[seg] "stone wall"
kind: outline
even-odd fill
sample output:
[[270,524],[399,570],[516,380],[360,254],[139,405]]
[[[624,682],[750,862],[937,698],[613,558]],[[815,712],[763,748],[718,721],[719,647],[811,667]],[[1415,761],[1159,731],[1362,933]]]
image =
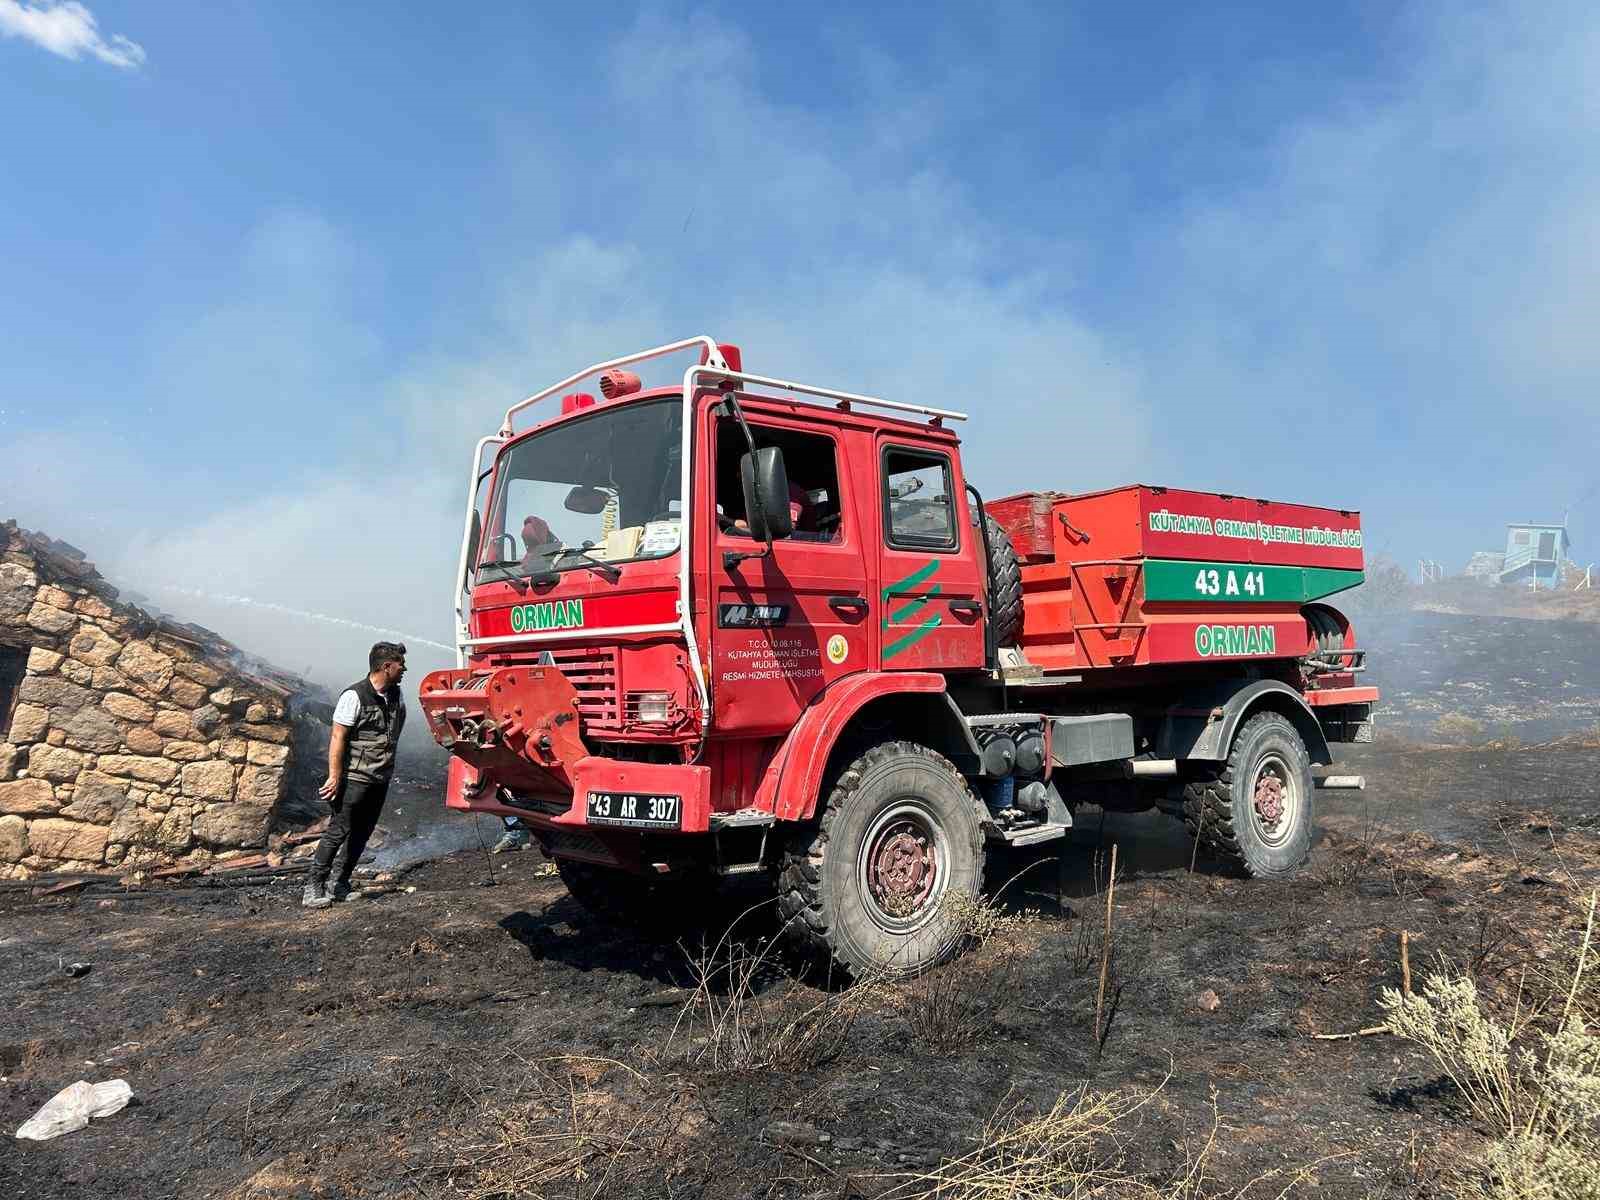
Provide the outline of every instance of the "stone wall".
[[295,678],[262,669],[209,631],[163,619],[124,602],[75,550],[9,524],[0,524],[0,646],[26,649],[26,668],[0,720],[0,877],[22,878],[43,871],[98,871],[174,865],[204,866],[263,846],[296,765],[296,724],[321,698]]

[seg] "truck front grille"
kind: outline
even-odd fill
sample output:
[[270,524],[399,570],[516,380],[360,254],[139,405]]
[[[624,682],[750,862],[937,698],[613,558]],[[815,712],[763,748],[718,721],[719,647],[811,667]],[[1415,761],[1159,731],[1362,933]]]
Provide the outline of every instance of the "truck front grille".
[[556,666],[573,686],[578,696],[578,709],[584,732],[590,734],[619,731],[622,723],[621,703],[618,678],[617,651],[615,647],[573,647],[549,650]]

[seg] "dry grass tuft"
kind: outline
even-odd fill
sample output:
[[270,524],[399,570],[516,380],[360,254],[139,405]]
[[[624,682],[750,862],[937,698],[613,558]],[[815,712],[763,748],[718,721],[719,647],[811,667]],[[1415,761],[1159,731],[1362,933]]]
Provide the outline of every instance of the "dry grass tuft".
[[[779,942],[770,938],[747,942],[733,937],[731,928],[714,946],[689,959],[696,986],[680,1012],[668,1046],[686,1032],[691,1036],[686,1058],[696,1066],[714,1072],[773,1070],[792,1072],[811,1071],[839,1057],[858,1016],[877,999],[877,990],[869,980],[843,991],[819,990],[807,987],[783,973],[778,962]],[[775,986],[763,990],[770,980]]]
[[1156,1093],[1127,1090],[1100,1093],[1084,1090],[1073,1096],[1062,1094],[1047,1111],[1030,1113],[1019,1103],[1002,1109],[986,1125],[976,1150],[911,1178],[891,1195],[926,1197],[930,1200],[1069,1200],[1118,1194],[1113,1189],[1131,1182],[1121,1168],[1120,1125],[1151,1102]]
[[1454,1083],[1493,1139],[1478,1172],[1458,1181],[1461,1195],[1496,1200],[1579,1200],[1600,1195],[1600,1040],[1592,1032],[1593,1007],[1600,993],[1595,984],[1597,894],[1590,893],[1577,941],[1565,966],[1554,976],[1519,986],[1510,1015],[1500,1019],[1486,1011],[1472,978],[1448,974],[1430,975],[1421,994],[1406,996],[1386,988],[1380,999],[1389,1031],[1424,1048]]
[[946,1160],[931,1171],[910,1174],[884,1195],[884,1200],[1203,1200],[1242,1200],[1247,1196],[1281,1200],[1300,1185],[1315,1185],[1315,1166],[1268,1172],[1239,1188],[1219,1189],[1207,1174],[1221,1126],[1213,1091],[1211,1125],[1201,1138],[1181,1144],[1182,1164],[1156,1180],[1130,1172],[1125,1153],[1138,1131],[1128,1126],[1162,1091],[1165,1081],[1154,1088],[1061,1094],[1047,1111],[1031,1112],[1020,1102],[1003,1107],[986,1125],[976,1149],[961,1157]]
[[995,1027],[997,1015],[1015,1002],[1013,986],[1026,948],[1023,937],[1026,918],[1005,913],[989,900],[954,897],[943,905],[953,925],[960,931],[961,946],[955,960],[900,984],[899,997],[914,1040],[933,1050],[948,1052],[976,1044]]
[[530,1061],[523,1085],[512,1093],[482,1086],[460,1137],[424,1168],[433,1176],[447,1180],[450,1194],[469,1200],[505,1200],[546,1196],[553,1185],[564,1195],[591,1198],[629,1194],[659,1173],[662,1163],[676,1160],[702,1129],[704,1119],[685,1096],[654,1094],[645,1076],[614,1060],[565,1057]]

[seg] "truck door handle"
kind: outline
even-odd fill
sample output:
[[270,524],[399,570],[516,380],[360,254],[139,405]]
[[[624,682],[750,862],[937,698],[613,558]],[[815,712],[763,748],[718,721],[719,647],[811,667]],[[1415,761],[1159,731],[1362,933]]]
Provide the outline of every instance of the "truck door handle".
[[975,600],[967,599],[953,599],[948,602],[951,612],[974,615],[975,616],[981,614],[981,604]]
[[836,595],[829,597],[828,602],[829,606],[839,613],[849,613],[857,615],[864,615],[868,610],[869,606],[867,601],[863,598],[855,596]]

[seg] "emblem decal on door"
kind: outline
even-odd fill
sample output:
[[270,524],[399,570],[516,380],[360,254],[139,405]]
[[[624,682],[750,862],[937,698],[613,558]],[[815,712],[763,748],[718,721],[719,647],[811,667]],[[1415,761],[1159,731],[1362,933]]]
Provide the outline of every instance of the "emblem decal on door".
[[849,656],[849,642],[843,635],[835,634],[830,637],[826,645],[826,651],[829,661],[835,665],[843,664]]

